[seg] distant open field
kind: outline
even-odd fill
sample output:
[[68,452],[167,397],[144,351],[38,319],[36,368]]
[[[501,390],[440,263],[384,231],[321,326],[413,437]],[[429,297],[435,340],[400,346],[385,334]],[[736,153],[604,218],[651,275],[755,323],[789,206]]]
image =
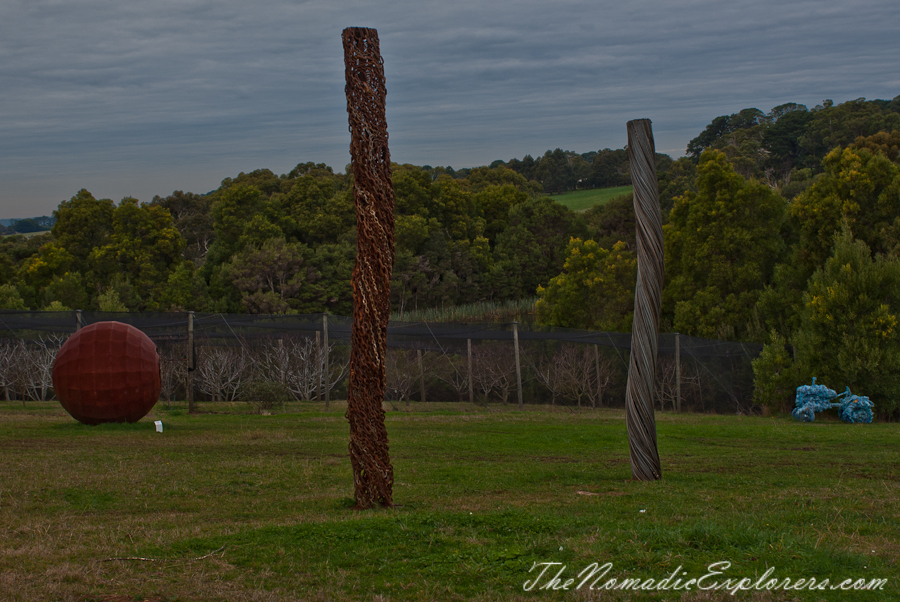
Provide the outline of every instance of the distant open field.
[[[352,474],[347,451],[348,428],[343,405],[290,404],[276,415],[252,415],[249,404],[199,403],[202,413],[188,416],[182,404],[159,404],[148,417],[133,425],[82,426],[53,402],[0,402],[0,599],[85,601],[490,600],[584,600],[777,601],[857,600],[882,602],[899,599],[900,517],[900,424],[847,425],[825,417],[809,425],[784,417],[752,417],[656,413],[663,480],[649,483],[631,479],[624,412],[615,409],[579,410],[556,408],[415,403],[386,415],[395,475],[395,508],[354,512]],[[736,586],[811,579],[870,586],[873,579],[888,579],[877,591],[742,591]],[[659,582],[672,575],[667,588],[652,592],[609,590],[624,579]],[[733,583],[715,592],[684,584],[719,570],[702,585]],[[610,567],[583,583],[593,564]],[[155,432],[153,420],[163,421],[164,433]]]
[[27,238],[40,235],[49,232],[49,230],[44,230],[46,231],[41,231],[25,233],[19,233],[0,235],[0,237],[14,236],[18,235]]
[[581,190],[555,195],[549,195],[552,199],[574,211],[582,211],[599,204],[604,204],[615,197],[631,193],[634,187],[630,186],[621,186],[621,187]]

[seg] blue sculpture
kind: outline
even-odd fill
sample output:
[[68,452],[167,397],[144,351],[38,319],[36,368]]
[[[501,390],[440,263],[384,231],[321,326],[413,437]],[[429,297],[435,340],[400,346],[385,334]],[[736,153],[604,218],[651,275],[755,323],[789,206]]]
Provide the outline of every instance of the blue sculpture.
[[812,377],[812,385],[804,385],[797,388],[796,403],[791,415],[797,420],[804,422],[813,422],[815,418],[815,413],[833,408],[839,408],[839,415],[841,420],[847,423],[871,423],[873,419],[872,409],[874,405],[868,397],[852,395],[848,386],[844,393],[839,394],[823,385],[816,385],[816,378]]

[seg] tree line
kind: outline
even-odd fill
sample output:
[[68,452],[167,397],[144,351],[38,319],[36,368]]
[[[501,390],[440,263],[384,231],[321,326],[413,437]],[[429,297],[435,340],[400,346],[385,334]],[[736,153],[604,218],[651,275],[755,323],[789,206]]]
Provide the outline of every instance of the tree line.
[[[871,397],[882,416],[900,417],[900,152],[900,96],[892,101],[854,101],[838,105],[828,102],[809,111],[801,105],[782,105],[765,114],[755,108],[717,118],[688,145],[687,154],[659,178],[664,213],[665,279],[662,312],[662,329],[708,338],[763,343],[767,346],[755,364],[757,401],[783,411],[792,403],[794,388],[816,376],[840,391],[846,386]],[[632,241],[614,234],[605,240],[572,239],[562,273],[538,289],[538,320],[555,325],[629,331],[636,267]],[[613,202],[598,211],[628,213],[627,203]],[[668,183],[683,192],[671,198]]]
[[[0,245],[0,307],[26,309],[96,309],[108,311],[164,311],[184,309],[238,313],[353,313],[350,280],[355,254],[355,218],[351,177],[322,164],[305,163],[280,176],[265,168],[224,180],[218,189],[205,195],[179,191],[143,204],[136,199],[97,199],[84,188],[56,208],[52,230],[43,236],[2,238]],[[572,212],[544,194],[542,185],[502,165],[461,170],[394,164],[393,179],[396,195],[396,260],[392,285],[392,303],[396,312],[485,301],[504,301],[533,296],[538,285],[559,272],[570,237],[593,238],[596,226],[587,215]]]
[[[687,147],[685,158],[656,157],[664,224],[666,280],[663,296],[663,329],[697,336],[768,344],[760,359],[757,389],[761,403],[786,404],[796,383],[814,375],[839,387],[862,382],[879,407],[896,412],[900,389],[900,299],[897,266],[900,249],[900,99],[825,103],[811,109],[791,102],[765,113],[754,108],[715,118]],[[204,195],[181,191],[149,201],[97,199],[84,189],[59,205],[50,234],[7,238],[0,241],[0,306],[9,308],[144,311],[188,309],[227,312],[352,314],[350,279],[355,253],[355,220],[351,177],[322,164],[304,163],[279,176],[266,168],[224,179],[219,189]],[[572,212],[547,195],[582,188],[629,183],[626,149],[581,154],[557,149],[535,159],[529,156],[458,171],[448,167],[394,165],[393,178],[396,196],[396,254],[391,293],[394,312],[475,302],[521,299],[538,293],[537,320],[548,325],[627,331],[630,327],[635,271],[633,210],[630,197],[620,198],[582,213]]]

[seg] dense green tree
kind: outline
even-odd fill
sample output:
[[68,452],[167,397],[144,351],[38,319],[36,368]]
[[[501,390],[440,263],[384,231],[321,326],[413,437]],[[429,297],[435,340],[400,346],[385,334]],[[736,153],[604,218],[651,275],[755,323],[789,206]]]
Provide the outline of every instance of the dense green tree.
[[836,148],[828,154],[823,163],[825,173],[791,204],[790,215],[799,236],[799,255],[796,259],[809,266],[809,272],[822,265],[832,252],[835,232],[840,229],[842,221],[847,220],[857,238],[866,242],[876,252],[891,251],[892,230],[900,211],[900,167],[879,153],[873,153],[865,148],[858,150]]
[[18,290],[13,284],[4,284],[0,286],[0,309],[21,310],[28,309]]
[[495,250],[495,260],[489,279],[489,297],[496,299],[516,299],[534,295],[539,285],[545,284],[563,270],[569,240],[573,237],[587,239],[587,227],[582,216],[571,211],[546,196],[535,199],[530,199],[513,207],[509,213],[509,227],[498,235]]
[[612,150],[607,148],[595,154],[586,183],[591,187],[602,188],[629,185],[631,184],[630,163],[627,150],[623,149]]
[[185,260],[177,265],[169,275],[164,291],[161,296],[159,304],[161,308],[170,311],[204,311],[208,308],[209,298],[207,284],[195,268],[191,261]]
[[539,298],[536,305],[538,321],[546,325],[596,330],[624,332],[630,332],[633,313],[635,284],[637,268],[636,258],[621,241],[614,244],[611,249],[604,249],[592,240],[573,238],[568,245],[567,255],[562,273],[550,280],[546,288],[539,286],[537,292]]
[[66,272],[62,276],[55,278],[44,288],[42,293],[44,301],[44,305],[48,306],[54,302],[58,302],[64,306],[73,309],[85,309],[89,307],[89,297],[83,277],[78,271],[73,272]]
[[778,180],[787,182],[792,170],[805,163],[805,150],[800,141],[813,115],[806,106],[794,103],[786,103],[773,108],[768,115],[768,124],[762,136],[762,146],[768,155],[765,161],[765,166],[772,169],[775,173]]
[[86,189],[82,189],[69,200],[61,202],[54,214],[56,220],[52,229],[53,238],[60,249],[63,249],[74,258],[75,269],[82,270],[86,267],[87,258],[97,248],[105,244],[107,238],[113,232],[113,215],[115,207],[110,199],[97,200]]
[[64,304],[58,300],[53,300],[46,306],[41,311],[56,312],[65,312],[72,311],[72,308]]
[[418,266],[426,277],[426,285],[422,291],[416,291],[418,298],[422,298],[427,306],[436,307],[451,306],[457,304],[459,277],[453,269],[453,240],[441,230],[436,230],[423,245],[422,260]]
[[636,251],[636,220],[632,193],[610,199],[607,203],[589,208],[583,214],[592,238],[602,248],[611,249],[616,242],[622,241],[629,250]]
[[210,247],[207,258],[211,265],[205,267],[206,272],[210,273],[213,267],[227,262],[232,255],[242,250],[243,237],[254,217],[262,215],[267,203],[260,191],[255,186],[237,185],[216,192],[211,208],[215,240]]
[[765,344],[759,356],[752,361],[752,366],[754,374],[754,388],[753,399],[756,404],[767,407],[771,412],[789,413],[793,406],[797,386],[805,381],[805,374],[801,375],[793,360],[792,353],[785,338],[773,329],[770,333],[769,343]]
[[41,224],[34,218],[23,219],[15,220],[12,225],[12,230],[17,233],[31,233],[49,230],[49,228]]
[[58,242],[52,241],[41,246],[38,253],[27,259],[22,263],[19,275],[21,280],[38,290],[48,285],[54,278],[62,276],[76,265],[76,259],[67,249],[62,247]]
[[845,147],[852,143],[860,136],[870,136],[880,132],[890,132],[900,129],[900,114],[891,110],[890,106],[878,101],[866,101],[863,97],[855,100],[835,105],[830,100],[815,108],[812,117],[799,140],[807,158],[807,166],[816,168],[824,156],[837,146]]
[[304,286],[298,291],[296,309],[301,313],[314,313],[325,312],[339,315],[350,316],[353,312],[353,299],[351,283],[351,277],[355,262],[356,250],[350,242],[345,240],[335,244],[326,244],[316,247],[313,254],[306,263]]
[[825,171],[789,205],[787,229],[781,236],[791,244],[788,260],[776,268],[772,284],[760,298],[759,310],[769,329],[773,328],[787,338],[797,328],[802,310],[802,296],[809,278],[833,253],[834,237],[846,220],[857,238],[870,246],[874,252],[900,255],[900,166],[891,162],[883,155],[864,148],[858,150],[835,148],[823,162]]
[[[407,311],[418,309],[418,294],[427,290],[428,284],[428,277],[422,264],[424,257],[404,247],[398,247],[395,257],[395,263],[393,268],[391,284],[391,304],[392,310],[402,314]],[[426,302],[423,297],[423,308]]]
[[184,241],[175,227],[170,213],[160,206],[139,203],[135,198],[124,198],[115,210],[113,217],[113,232],[102,246],[96,247],[89,258],[96,283],[101,287],[115,276],[126,276],[134,286],[136,297],[141,299],[141,309],[158,309],[169,275],[181,262]]
[[855,241],[847,228],[837,238],[833,256],[810,278],[799,330],[793,338],[799,364],[803,364],[824,383],[830,383],[836,388],[847,386],[873,398],[881,412],[893,412],[900,408],[900,258],[872,257],[871,249],[862,241]]
[[489,186],[480,190],[473,195],[474,212],[485,221],[483,235],[492,244],[496,242],[497,236],[507,228],[510,210],[515,206],[526,201],[530,196],[509,183],[501,186]]
[[252,187],[257,189],[260,193],[266,197],[270,197],[274,194],[281,191],[282,187],[282,179],[277,176],[269,169],[260,169],[250,172],[249,174],[242,172],[234,178],[226,178],[221,184],[220,191],[223,191],[238,187]]
[[208,195],[200,195],[188,192],[175,191],[169,196],[164,198],[157,196],[151,201],[151,205],[158,205],[168,210],[172,216],[174,224],[185,241],[184,259],[196,266],[202,266],[210,246],[215,239],[215,232],[213,226],[213,220],[210,210],[213,198]]
[[747,179],[755,179],[766,182],[770,187],[775,187],[776,183],[772,172],[766,173],[766,163],[769,158],[769,154],[763,147],[763,139],[765,128],[763,124],[758,124],[750,127],[737,129],[725,135],[709,148],[722,151],[738,174]]
[[437,213],[433,211],[434,200],[436,193],[432,186],[433,181],[430,171],[411,165],[395,165],[392,174],[392,178],[395,194],[395,211],[396,215],[409,216],[416,215],[426,220],[437,217]]
[[15,286],[27,307],[38,307],[42,301],[38,297],[39,288],[33,284],[30,284],[26,273],[35,256],[40,253],[40,249],[52,243],[52,236],[49,232],[28,237],[20,235],[13,235],[0,238],[0,284],[9,284]]
[[507,167],[520,174],[528,180],[531,181],[535,179],[534,175],[536,163],[534,159],[530,154],[526,154],[521,161],[514,158],[507,163]]
[[[717,149],[724,152],[739,174],[757,179],[782,190],[785,198],[793,198],[807,187],[811,176],[821,171],[820,164],[827,153],[836,146],[847,146],[860,136],[869,136],[881,132],[890,132],[900,129],[900,115],[893,101],[869,101],[859,99],[837,105],[829,100],[809,111],[806,106],[795,103],[785,103],[774,108],[766,115],[755,109],[745,109],[736,114],[718,117],[697,137],[688,144],[687,154],[696,162],[704,149]],[[804,173],[808,168],[812,174]]]
[[548,150],[535,165],[533,178],[542,184],[544,192],[552,194],[575,189],[577,180],[575,173],[569,160],[568,153],[558,148],[553,151]]
[[490,188],[497,188],[507,186],[512,186],[518,191],[529,196],[535,196],[543,190],[538,182],[527,180],[524,176],[505,166],[499,166],[495,168],[480,167],[471,169],[466,178],[460,183],[463,188],[473,193],[478,193]]
[[434,183],[437,192],[434,209],[438,213],[437,218],[450,237],[456,240],[472,239],[483,234],[485,223],[474,204],[473,195],[464,189],[457,180],[452,179],[447,176],[441,176]]
[[240,292],[232,283],[227,264],[214,264],[208,261],[201,272],[210,274],[203,279],[208,283],[207,288],[209,294],[207,307],[208,311],[226,313],[241,313],[246,312],[246,307],[242,304]]
[[689,192],[696,193],[696,164],[688,157],[682,157],[672,163],[665,172],[658,173],[658,185],[660,206],[663,217],[667,219],[668,214],[674,205],[675,199]]
[[7,284],[14,278],[16,271],[15,264],[9,255],[0,250],[0,284]]
[[405,251],[412,255],[416,255],[420,253],[424,244],[433,232],[441,230],[440,223],[434,218],[428,220],[418,215],[396,215],[395,220],[395,227],[394,231],[396,252]]
[[281,211],[285,217],[284,234],[291,240],[295,240],[311,246],[322,244],[333,244],[339,241],[346,233],[354,228],[356,217],[352,191],[348,189],[340,189],[332,178],[304,175],[297,179],[291,190],[280,199]]
[[128,312],[130,308],[120,297],[118,289],[110,287],[102,290],[99,294],[97,300],[98,310],[105,313]]
[[706,151],[701,157],[698,167],[697,193],[688,192],[676,201],[664,230],[667,283],[663,295],[663,310],[677,332],[712,338],[743,339],[759,337],[760,333],[755,332],[753,308],[763,289],[770,281],[775,264],[785,249],[779,233],[786,207],[783,199],[766,186],[745,179],[736,173],[724,154],[718,151]]
[[330,166],[323,163],[306,162],[296,165],[286,176],[282,176],[282,179],[289,179],[293,180],[306,175],[332,177],[343,182],[342,187],[346,185],[347,177],[339,174],[335,174]]
[[721,139],[742,129],[750,129],[760,125],[765,120],[765,114],[757,108],[747,108],[735,114],[717,117],[708,125],[702,133],[688,143],[686,153],[696,161],[700,159],[702,152],[708,148],[715,148],[716,143]]
[[234,256],[228,266],[228,275],[234,285],[241,293],[242,302],[248,313],[262,313],[266,314],[287,313],[291,308],[290,301],[296,297],[304,283],[303,264],[312,254],[306,246],[300,243],[288,243],[282,238],[273,238],[266,241],[258,248],[248,247]]
[[[803,299],[800,324],[792,338],[796,356],[796,365],[784,356],[771,361],[785,343],[776,333],[755,367],[756,381],[760,387],[759,398],[775,404],[789,394],[778,377],[782,371],[796,381],[807,382],[813,375],[821,382],[839,391],[848,385],[855,393],[870,396],[879,415],[896,417],[900,412],[900,258],[881,255],[872,256],[870,248],[862,240],[854,240],[849,227],[845,224],[843,230],[835,236],[833,255],[812,276]],[[778,375],[772,367],[773,362],[779,364]]]
[[894,163],[900,163],[900,128],[891,132],[887,132],[883,131],[867,137],[859,136],[848,148],[855,150],[867,149],[873,153],[880,153]]

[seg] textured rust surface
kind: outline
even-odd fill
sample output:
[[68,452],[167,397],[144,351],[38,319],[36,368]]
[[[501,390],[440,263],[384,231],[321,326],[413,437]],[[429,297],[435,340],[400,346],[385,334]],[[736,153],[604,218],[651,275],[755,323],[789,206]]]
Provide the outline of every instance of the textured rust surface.
[[627,122],[628,147],[634,190],[634,206],[636,215],[637,257],[638,266],[630,360],[626,390],[626,419],[633,476],[638,480],[647,481],[661,479],[661,467],[658,453],[653,402],[664,267],[663,238],[655,164],[655,148],[650,119],[642,119]]
[[54,390],[64,409],[74,418],[83,423],[93,425],[108,422],[135,422],[144,417],[157,402],[160,392],[159,356],[151,339],[135,327],[118,322],[99,322],[80,329],[61,346],[54,363],[52,373]]
[[354,475],[356,507],[392,506],[393,471],[389,455],[388,438],[384,420],[385,364],[387,326],[390,312],[390,279],[394,256],[394,198],[385,114],[385,80],[376,29],[348,28],[343,31],[347,105],[351,138],[351,160],[357,221],[357,256],[352,278],[354,297],[354,319],[351,331],[350,375],[346,416],[350,424],[350,457]]

